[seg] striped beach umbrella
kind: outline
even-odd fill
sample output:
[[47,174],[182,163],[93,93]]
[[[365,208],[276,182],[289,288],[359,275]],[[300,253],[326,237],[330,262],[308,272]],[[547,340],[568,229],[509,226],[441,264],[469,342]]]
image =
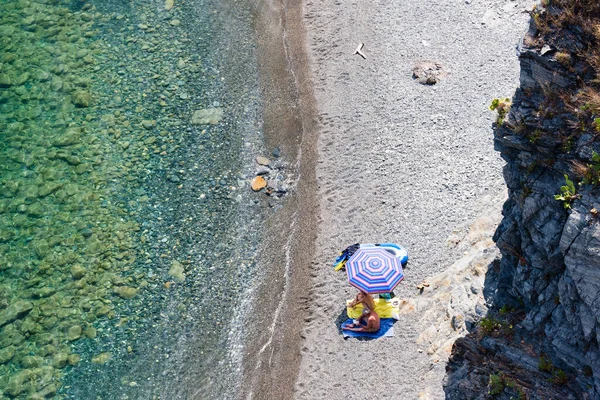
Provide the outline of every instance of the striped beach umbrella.
[[370,247],[368,248],[359,248],[346,263],[346,269],[349,283],[362,291],[369,293],[388,293],[392,291],[404,277],[400,259],[388,251],[381,247]]

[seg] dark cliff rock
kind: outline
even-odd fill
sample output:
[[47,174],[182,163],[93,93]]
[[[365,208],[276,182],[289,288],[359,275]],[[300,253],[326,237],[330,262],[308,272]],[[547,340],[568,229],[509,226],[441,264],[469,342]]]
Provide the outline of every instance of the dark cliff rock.
[[[600,153],[600,113],[592,96],[600,91],[593,66],[593,52],[599,41],[579,25],[562,24],[539,26],[540,21],[550,21],[551,17],[538,14],[518,50],[521,64],[521,84],[514,97],[511,109],[503,124],[495,127],[495,147],[506,162],[504,177],[509,190],[509,198],[503,208],[503,219],[494,237],[502,255],[500,267],[490,271],[486,281],[489,303],[496,307],[486,322],[494,321],[496,329],[478,329],[456,342],[447,370],[446,393],[448,399],[504,398],[555,399],[600,398],[600,185],[589,176],[597,162],[591,160],[594,152]],[[573,181],[577,193],[566,202],[555,200],[565,182],[565,174]],[[550,9],[548,13],[558,15],[559,11]]]

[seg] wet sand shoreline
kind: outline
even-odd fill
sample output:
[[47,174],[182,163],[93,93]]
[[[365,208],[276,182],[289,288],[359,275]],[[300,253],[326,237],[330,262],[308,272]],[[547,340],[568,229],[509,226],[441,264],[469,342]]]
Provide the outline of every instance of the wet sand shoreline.
[[307,294],[310,287],[309,273],[316,235],[318,208],[316,197],[317,190],[315,177],[317,132],[315,122],[316,112],[308,60],[306,52],[302,2],[284,0],[255,3],[255,26],[260,80],[264,105],[263,130],[267,149],[280,148],[284,159],[290,163],[289,169],[294,175],[296,184],[292,195],[284,200],[281,208],[275,206],[266,221],[267,229],[259,258],[266,271],[263,281],[256,291],[248,326],[244,359],[244,371],[240,398],[274,399],[279,398],[291,398],[300,362],[301,329],[307,315]]

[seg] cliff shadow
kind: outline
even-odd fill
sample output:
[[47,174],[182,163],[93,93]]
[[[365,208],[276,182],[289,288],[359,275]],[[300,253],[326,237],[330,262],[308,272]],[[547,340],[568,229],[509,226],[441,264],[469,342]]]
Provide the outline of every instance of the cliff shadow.
[[451,354],[446,366],[446,376],[444,382],[445,399],[568,399],[582,399],[589,398],[580,390],[580,384],[572,384],[582,378],[572,371],[555,366],[545,352],[547,338],[541,333],[533,333],[523,327],[522,322],[526,315],[518,298],[510,295],[510,278],[503,274],[499,257],[488,266],[482,293],[489,308],[487,314],[478,320],[467,321],[466,325],[469,333],[465,336],[456,340],[452,348]]

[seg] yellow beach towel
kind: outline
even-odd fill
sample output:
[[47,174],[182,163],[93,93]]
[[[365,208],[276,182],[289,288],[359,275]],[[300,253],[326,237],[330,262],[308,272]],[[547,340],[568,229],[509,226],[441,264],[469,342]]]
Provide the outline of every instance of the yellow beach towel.
[[[399,306],[400,302],[398,298],[393,298],[390,300],[380,298],[374,299],[375,307],[374,311],[378,314],[380,318],[393,318],[397,320],[399,319]],[[363,308],[363,304],[358,304],[354,307],[348,307],[352,300],[347,300],[347,314],[349,318],[356,319],[361,316]]]

